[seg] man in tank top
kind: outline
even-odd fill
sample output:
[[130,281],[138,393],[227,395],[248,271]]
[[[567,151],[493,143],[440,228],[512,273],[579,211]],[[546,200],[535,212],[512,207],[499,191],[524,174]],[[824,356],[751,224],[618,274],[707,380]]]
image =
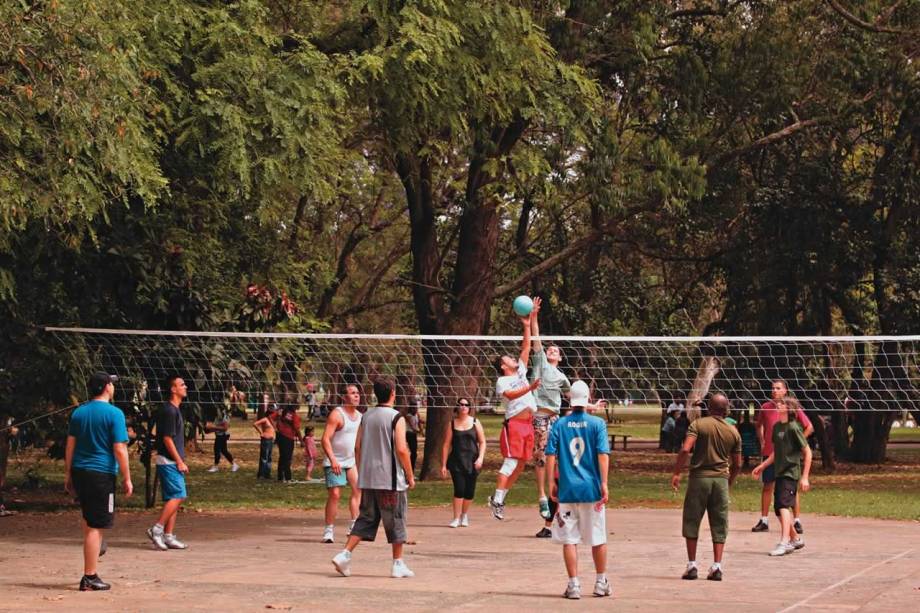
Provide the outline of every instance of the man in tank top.
[[325,508],[325,526],[322,542],[327,543],[334,543],[334,524],[342,488],[347,484],[352,489],[349,504],[350,516],[349,533],[358,515],[361,494],[357,484],[358,474],[355,459],[355,443],[362,417],[357,408],[360,402],[360,388],[354,384],[348,384],[344,396],[344,406],[337,407],[329,413],[322,439],[322,445],[325,457],[323,462],[327,494],[327,500]]

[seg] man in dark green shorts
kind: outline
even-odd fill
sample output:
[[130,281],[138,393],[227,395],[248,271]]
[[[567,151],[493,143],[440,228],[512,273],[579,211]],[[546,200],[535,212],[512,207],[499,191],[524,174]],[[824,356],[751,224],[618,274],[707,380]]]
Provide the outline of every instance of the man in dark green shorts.
[[740,470],[742,461],[740,436],[737,429],[725,422],[724,418],[729,408],[729,400],[722,394],[715,394],[709,402],[709,416],[700,418],[691,423],[677,458],[671,482],[674,491],[678,490],[683,469],[690,457],[690,475],[683,508],[683,535],[686,540],[688,564],[682,579],[693,580],[697,578],[696,552],[700,524],[704,514],[708,513],[709,526],[712,535],[714,562],[707,576],[707,580],[722,581],[721,562],[728,530],[729,500],[729,490]]

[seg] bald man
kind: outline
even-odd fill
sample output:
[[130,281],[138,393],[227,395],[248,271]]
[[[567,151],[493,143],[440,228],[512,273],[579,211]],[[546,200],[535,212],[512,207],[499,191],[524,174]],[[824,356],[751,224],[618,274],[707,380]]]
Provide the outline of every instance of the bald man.
[[686,580],[696,580],[698,575],[696,556],[699,528],[704,514],[708,514],[709,527],[712,536],[714,561],[707,576],[707,580],[722,581],[722,557],[728,530],[729,502],[729,489],[740,471],[742,461],[740,436],[736,428],[724,421],[729,408],[729,401],[724,394],[715,394],[709,402],[709,416],[697,419],[690,426],[677,458],[671,482],[673,490],[678,491],[682,471],[690,458],[690,475],[683,508],[683,535],[686,541],[688,564],[682,578]]

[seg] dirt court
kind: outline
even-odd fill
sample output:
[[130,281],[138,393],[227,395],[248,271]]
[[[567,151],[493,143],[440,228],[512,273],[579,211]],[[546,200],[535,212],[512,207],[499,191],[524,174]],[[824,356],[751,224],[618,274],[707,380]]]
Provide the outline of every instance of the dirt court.
[[[92,607],[92,611],[295,610],[460,610],[464,609],[533,610],[538,608],[707,611],[747,611],[828,610],[893,611],[916,610],[920,597],[920,527],[917,523],[829,517],[806,517],[806,549],[785,558],[770,558],[765,554],[777,540],[775,520],[770,534],[754,534],[748,530],[756,518],[748,514],[733,514],[722,583],[680,581],[685,562],[678,510],[608,510],[610,576],[614,590],[613,600],[586,595],[579,603],[561,599],[566,582],[559,545],[532,537],[539,525],[534,510],[510,507],[505,522],[494,521],[482,507],[473,511],[470,528],[452,529],[445,526],[449,513],[445,508],[410,509],[410,536],[416,543],[406,547],[405,559],[418,576],[412,579],[389,579],[389,550],[382,533],[376,543],[364,543],[356,550],[350,579],[336,574],[329,560],[341,547],[343,528],[339,526],[336,545],[320,544],[321,512],[182,513],[177,531],[191,546],[187,551],[153,552],[144,534],[153,514],[121,513],[108,535],[109,553],[100,560],[100,575],[114,586],[109,593],[81,593],[76,589],[82,568],[77,512],[19,515],[0,519],[0,611],[71,611]],[[594,579],[588,550],[581,552],[580,568],[583,587],[590,591]],[[705,529],[698,558],[703,574],[712,559]]]

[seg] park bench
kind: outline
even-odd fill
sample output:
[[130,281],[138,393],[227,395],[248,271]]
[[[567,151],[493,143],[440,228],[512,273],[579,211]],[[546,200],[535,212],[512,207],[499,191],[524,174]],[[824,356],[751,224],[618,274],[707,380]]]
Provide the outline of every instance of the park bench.
[[609,435],[610,442],[610,446],[611,450],[615,447],[615,444],[617,437],[621,438],[623,443],[622,447],[624,451],[627,449],[627,444],[630,437],[631,439],[631,435],[623,434],[618,434],[614,433]]

